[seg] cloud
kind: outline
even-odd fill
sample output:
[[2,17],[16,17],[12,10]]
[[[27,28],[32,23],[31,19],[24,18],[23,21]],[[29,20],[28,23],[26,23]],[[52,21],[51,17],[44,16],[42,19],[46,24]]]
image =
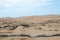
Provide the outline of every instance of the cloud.
[[47,5],[51,4],[49,2],[53,0],[0,0],[0,6],[2,6],[4,8],[34,8],[46,5]]

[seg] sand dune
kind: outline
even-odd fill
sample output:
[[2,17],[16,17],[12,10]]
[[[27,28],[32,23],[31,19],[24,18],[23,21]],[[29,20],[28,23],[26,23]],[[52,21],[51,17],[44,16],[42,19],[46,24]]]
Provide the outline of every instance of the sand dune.
[[[59,40],[60,38],[60,15],[49,15],[45,16],[29,16],[16,18],[0,18],[0,40]],[[13,35],[15,36],[13,37],[14,36],[11,36],[9,37],[5,35]],[[19,35],[20,33],[20,36],[16,36],[14,35],[17,35]],[[4,37],[2,37],[3,35]],[[24,35],[25,34],[27,35]],[[5,37],[5,36],[6,36],[7,37]],[[32,37],[29,37],[30,36]],[[39,36],[39,37],[38,38],[38,36]]]

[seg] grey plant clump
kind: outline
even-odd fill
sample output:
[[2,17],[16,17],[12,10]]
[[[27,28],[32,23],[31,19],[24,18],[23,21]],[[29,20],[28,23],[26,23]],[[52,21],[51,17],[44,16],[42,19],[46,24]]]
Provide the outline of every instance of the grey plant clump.
[[55,35],[51,35],[54,36],[60,36],[60,34],[53,34]]
[[17,28],[17,26],[11,25],[5,25],[5,26],[1,28],[6,29],[13,30]]
[[32,38],[44,37],[54,37],[52,35],[44,34],[40,34],[42,35],[33,36]]
[[30,35],[26,34],[0,34],[0,37],[12,37],[17,36],[26,37],[30,37]]
[[26,23],[21,23],[20,25],[26,28],[31,26],[29,25],[31,24]]
[[44,34],[33,36],[32,36],[28,34],[0,34],[0,37],[13,37],[17,36],[26,37],[36,38],[41,37],[49,37],[60,36],[60,34],[51,34],[53,35]]
[[28,37],[32,37],[28,34],[21,34],[17,36]]

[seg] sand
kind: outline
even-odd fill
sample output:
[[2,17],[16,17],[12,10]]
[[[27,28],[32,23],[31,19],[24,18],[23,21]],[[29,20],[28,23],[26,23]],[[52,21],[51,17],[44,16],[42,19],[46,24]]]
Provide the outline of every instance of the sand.
[[[46,15],[46,16],[26,16],[26,17],[19,17],[19,18],[0,18],[0,40],[60,40],[60,15]],[[4,35],[16,35],[16,36],[3,36],[3,37],[1,35],[5,34]],[[23,36],[21,36],[22,34],[25,34]],[[56,35],[56,34],[58,34]],[[17,36],[18,35],[18,36]],[[20,36],[19,35],[20,35]],[[40,36],[39,36],[40,35]],[[41,35],[42,35],[42,36]],[[55,36],[54,36],[55,35]],[[47,36],[47,37],[46,37]]]

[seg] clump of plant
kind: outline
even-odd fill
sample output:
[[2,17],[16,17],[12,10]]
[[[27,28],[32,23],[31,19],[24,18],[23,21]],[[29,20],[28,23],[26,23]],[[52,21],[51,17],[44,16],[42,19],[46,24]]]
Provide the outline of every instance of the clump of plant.
[[26,23],[21,23],[20,25],[26,28],[31,26],[29,25],[31,24]]

